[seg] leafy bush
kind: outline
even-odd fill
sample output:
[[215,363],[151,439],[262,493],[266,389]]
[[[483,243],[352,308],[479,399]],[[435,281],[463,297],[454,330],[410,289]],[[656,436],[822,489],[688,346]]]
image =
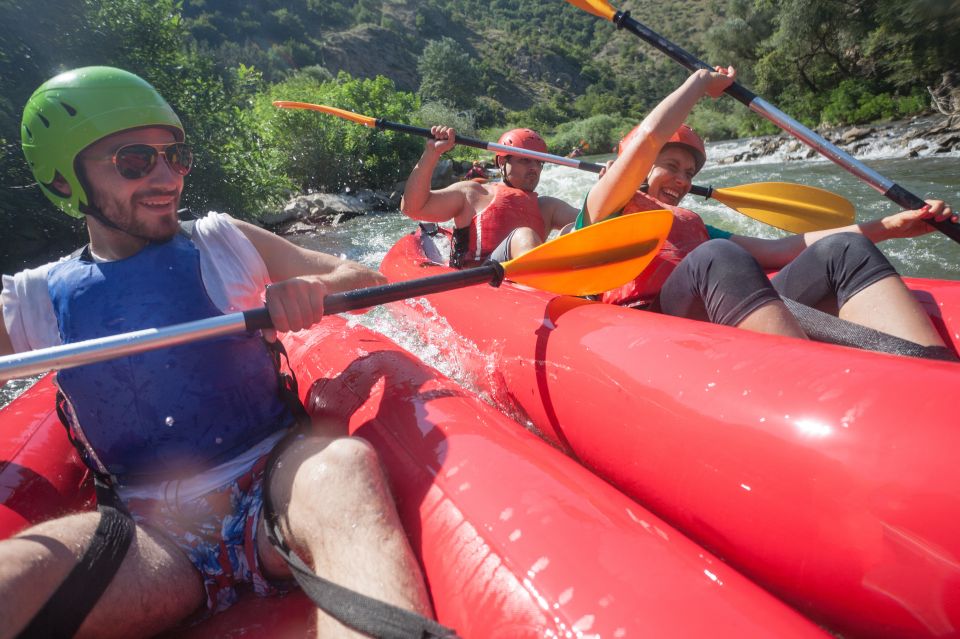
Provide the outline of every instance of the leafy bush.
[[475,118],[471,112],[460,110],[444,101],[430,101],[422,103],[420,107],[413,115],[413,122],[427,128],[437,125],[443,125],[453,127],[459,135],[476,136]]
[[472,111],[474,115],[477,126],[485,127],[489,127],[504,121],[505,115],[505,111],[501,104],[492,98],[485,96],[480,96],[475,102]]
[[612,152],[621,138],[636,122],[626,118],[607,115],[597,115],[586,119],[570,122],[558,126],[555,133],[547,138],[548,147],[551,153],[565,155],[574,147],[584,142],[588,145],[587,152],[593,154]]
[[822,122],[826,124],[850,124],[870,122],[878,120],[899,117],[923,111],[926,107],[926,99],[917,94],[905,96],[895,96],[884,92],[874,93],[868,85],[856,80],[844,80],[839,87],[831,92],[822,113]]
[[[713,140],[728,139],[743,136],[757,135],[755,127],[761,122],[767,122],[732,101],[700,101],[687,119],[687,123],[704,139]],[[769,133],[777,131],[775,127]]]
[[281,175],[286,175],[297,190],[337,190],[362,187],[385,188],[406,177],[422,151],[422,140],[411,135],[386,131],[376,131],[336,117],[303,110],[278,109],[271,104],[275,100],[291,100],[322,104],[393,121],[408,122],[420,106],[415,95],[397,90],[393,82],[381,76],[374,79],[355,79],[343,71],[333,81],[318,82],[310,75],[298,74],[288,80],[272,86],[255,98],[252,124],[262,132],[264,151]]
[[417,68],[421,78],[419,93],[423,101],[442,100],[464,109],[471,107],[479,92],[480,73],[469,55],[458,42],[447,36],[437,40],[429,41],[418,59]]
[[526,110],[510,113],[507,119],[509,123],[519,123],[515,126],[523,126],[540,131],[552,129],[559,124],[569,121],[574,112],[568,106],[557,101],[542,101]]

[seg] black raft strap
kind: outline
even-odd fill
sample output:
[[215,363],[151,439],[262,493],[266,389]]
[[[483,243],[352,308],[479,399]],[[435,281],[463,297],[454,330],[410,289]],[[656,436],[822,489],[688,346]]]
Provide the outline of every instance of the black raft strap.
[[925,346],[841,319],[785,297],[783,301],[800,324],[805,333],[813,340],[873,351],[920,358],[958,362],[958,357],[951,349],[937,346]]
[[[18,637],[22,639],[41,637],[55,639],[73,637],[104,592],[123,562],[134,535],[135,527],[134,522],[112,488],[108,478],[92,468],[100,520],[90,544],[78,563]],[[56,408],[60,421],[66,429],[68,438],[77,450],[83,460],[87,461],[85,450],[73,436],[66,413],[67,405],[66,398],[58,391],[56,401]]]
[[97,477],[95,482],[100,520],[90,544],[80,561],[37,613],[28,625],[18,636],[22,639],[41,637],[55,639],[73,637],[109,585],[124,559],[134,536],[135,527],[132,519],[126,512],[110,486]]
[[[282,342],[278,339],[271,342],[263,339],[274,364],[277,375],[280,397],[294,418],[297,425],[302,428],[308,428],[311,423],[311,419],[299,397],[299,389],[298,382],[292,368],[288,355]],[[286,371],[283,364],[284,359],[286,363]]]
[[450,258],[449,263],[452,268],[463,268],[469,250],[470,226],[453,228],[450,247]]
[[[304,592],[317,607],[349,628],[378,639],[458,639],[454,630],[422,615],[367,596],[334,583],[319,576],[287,545],[269,494],[269,482],[265,482],[262,499],[266,533],[270,542],[288,564],[296,580]],[[274,451],[268,465],[268,474],[283,447],[282,443]]]

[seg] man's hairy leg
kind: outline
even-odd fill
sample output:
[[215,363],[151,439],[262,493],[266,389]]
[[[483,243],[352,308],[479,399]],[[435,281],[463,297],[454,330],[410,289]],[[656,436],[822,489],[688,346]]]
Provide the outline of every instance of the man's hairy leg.
[[[364,439],[321,435],[332,432],[337,428],[328,423],[315,424],[314,435],[293,443],[281,454],[270,475],[269,489],[279,514],[283,532],[292,548],[323,578],[369,596],[432,617],[431,607],[420,568],[402,526],[375,451]],[[290,574],[283,561],[270,546],[261,523],[258,548],[265,573],[273,577],[286,577]],[[318,610],[318,637],[360,637]]]
[[[184,553],[165,537],[153,530],[137,526],[134,539],[120,568],[101,598],[82,625],[77,636],[104,638],[150,636],[174,625],[204,604],[206,597],[200,576]],[[92,512],[72,515],[42,523],[0,543],[0,620],[0,638],[13,637],[25,627],[78,562],[88,547],[99,522],[100,514]]]

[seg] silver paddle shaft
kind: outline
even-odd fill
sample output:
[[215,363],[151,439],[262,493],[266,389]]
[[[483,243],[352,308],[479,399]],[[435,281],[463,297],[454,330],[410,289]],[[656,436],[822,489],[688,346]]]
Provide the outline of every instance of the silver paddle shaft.
[[0,380],[11,379],[36,375],[52,370],[60,370],[99,362],[118,357],[132,355],[159,348],[174,346],[198,340],[235,334],[248,330],[245,315],[241,312],[184,323],[162,328],[152,328],[111,336],[0,357]]
[[790,134],[814,149],[819,153],[858,177],[882,194],[886,194],[896,183],[892,180],[885,177],[826,140],[821,136],[768,102],[762,98],[756,96],[747,106],[754,112],[775,124]]

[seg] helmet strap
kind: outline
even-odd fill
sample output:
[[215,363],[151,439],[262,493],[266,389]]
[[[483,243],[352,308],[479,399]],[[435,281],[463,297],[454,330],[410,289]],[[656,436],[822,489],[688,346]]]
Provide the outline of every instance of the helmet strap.
[[504,164],[500,165],[500,160],[501,156],[496,156],[498,167],[500,171],[503,183],[512,188],[516,188],[509,181],[506,176],[505,168],[507,163],[507,158],[510,156],[503,156],[503,163]]
[[89,215],[100,222],[103,226],[126,233],[126,231],[103,215],[99,208],[93,207],[91,208],[93,209],[86,214]]
[[106,217],[98,206],[92,203],[93,198],[92,192],[82,171],[78,170],[78,178],[82,191],[91,202],[86,204],[80,203],[79,208],[82,213],[95,219],[107,228],[122,232],[130,235],[127,231]]
[[79,208],[84,215],[94,218],[103,225],[109,228],[123,232],[127,232],[120,227],[115,223],[107,218],[98,207],[92,204],[81,204]]

